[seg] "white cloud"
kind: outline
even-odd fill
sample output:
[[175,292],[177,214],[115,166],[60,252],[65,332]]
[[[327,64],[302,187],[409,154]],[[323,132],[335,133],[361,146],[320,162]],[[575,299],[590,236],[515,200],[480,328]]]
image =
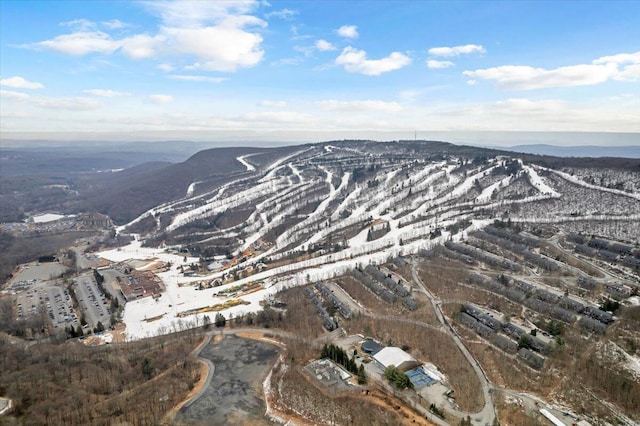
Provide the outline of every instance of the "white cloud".
[[508,98],[510,99],[495,102],[491,108],[504,114],[519,115],[523,113],[528,115],[533,114],[544,115],[551,114],[555,114],[567,109],[567,105],[565,101],[554,99],[532,100],[524,98]]
[[[636,81],[640,80],[640,51],[629,54],[626,53],[603,57],[595,59],[592,63],[596,65],[604,65],[610,67],[615,67],[617,72],[612,77],[613,79],[618,80]],[[623,68],[619,69],[620,65]]]
[[358,27],[355,25],[343,25],[337,30],[336,31],[340,36],[353,39],[358,37],[360,35],[359,34],[357,30]]
[[[196,59],[190,68],[217,71],[234,71],[241,67],[252,67],[259,63],[265,54],[261,46],[263,39],[258,31],[268,25],[265,21],[249,14],[259,4],[254,1],[213,2],[203,1],[163,1],[140,3],[150,12],[160,17],[161,20],[157,34],[135,34],[124,38],[118,39],[105,32],[97,30],[95,24],[86,20],[76,20],[66,24],[78,30],[69,34],[63,34],[51,39],[28,45],[22,47],[47,49],[70,55],[81,56],[93,53],[110,55],[118,51],[134,59],[140,59],[164,56]],[[121,29],[124,24],[116,19],[102,24],[108,29]]]
[[475,79],[492,80],[496,81],[500,87],[517,90],[525,90],[545,88],[587,85],[599,84],[609,79],[611,72],[605,66],[595,65],[580,65],[557,68],[558,69],[549,70],[527,66],[518,66],[509,65],[471,71],[463,71],[464,75]]
[[443,56],[447,57],[458,56],[462,54],[479,53],[485,53],[486,51],[482,45],[468,44],[464,45],[449,47],[438,47],[430,48],[428,51],[429,54],[435,56]]
[[634,52],[636,53],[626,54],[626,53],[607,56],[596,59],[591,63],[595,64],[606,64],[610,63],[621,64],[627,63],[636,64],[640,63],[640,52]]
[[431,69],[442,69],[449,68],[454,66],[456,65],[452,62],[448,61],[428,60],[426,63],[428,68]]
[[617,80],[630,81],[640,81],[640,64],[634,64],[632,65],[627,65],[612,78]]
[[348,101],[326,100],[316,102],[316,105],[321,109],[327,111],[341,111],[354,112],[367,111],[390,112],[397,112],[403,109],[401,105],[396,102],[390,102],[378,100],[364,100]]
[[81,111],[94,110],[99,108],[103,105],[94,99],[81,97],[72,97],[70,98],[36,98],[32,99],[33,104],[42,108],[54,110],[64,110]]
[[65,22],[61,22],[59,26],[64,26],[72,28],[78,31],[84,31],[95,30],[97,26],[95,22],[82,18],[77,19]]
[[131,96],[131,93],[127,92],[122,92],[106,89],[87,89],[82,92],[97,97],[104,97],[108,98],[117,97],[122,97]]
[[320,51],[329,51],[336,50],[336,47],[331,43],[325,40],[321,39],[320,39],[315,42],[315,47]]
[[283,108],[287,106],[287,102],[283,101],[277,101],[263,100],[259,102],[259,106],[264,107]]
[[313,37],[312,36],[308,34],[301,34],[300,31],[302,26],[300,25],[291,25],[290,27],[290,31],[292,35],[292,39],[295,40],[304,40],[308,39]]
[[169,72],[175,69],[176,68],[172,65],[167,63],[163,63],[156,66],[157,69],[167,72]]
[[213,26],[200,28],[164,28],[165,32],[172,41],[174,49],[178,52],[195,56],[200,60],[186,69],[200,69],[210,71],[234,71],[240,67],[251,67],[256,65],[262,60],[264,52],[260,46],[263,39],[260,35],[245,31],[239,28],[231,26]]
[[253,0],[238,0],[236,1],[165,1],[157,2],[149,1],[142,3],[152,14],[158,15],[161,19],[164,25],[174,27],[188,27],[214,25],[222,23],[230,16],[242,16],[250,12],[258,6],[257,2]]
[[30,97],[29,95],[21,92],[12,91],[8,90],[0,90],[0,99],[23,101],[29,99]]
[[64,97],[60,98],[44,97],[34,97],[24,93],[5,90],[0,90],[0,99],[5,100],[10,100],[22,102],[26,102],[31,105],[38,107],[55,111],[60,110],[86,111],[100,108],[102,104],[94,99],[83,97]]
[[169,78],[172,79],[186,81],[200,82],[219,83],[228,80],[228,78],[222,77],[196,76],[198,75],[170,75]]
[[435,111],[431,115],[437,116],[439,121],[453,129],[470,130],[516,131],[619,131],[636,132],[640,130],[637,119],[637,104],[622,106],[617,102],[614,109],[604,100],[596,104],[586,105],[582,102],[578,106],[572,105],[568,102],[560,99],[542,99],[510,98],[503,100],[462,106],[458,108]]
[[285,20],[287,20],[291,18],[297,14],[298,12],[288,9],[284,9],[267,13],[265,16],[268,19],[273,18],[277,18]]
[[413,102],[417,100],[423,93],[423,90],[417,89],[404,89],[406,90],[402,90],[397,94],[397,98],[404,102]]
[[36,43],[30,46],[39,47],[65,54],[76,56],[81,56],[92,53],[111,54],[120,47],[120,43],[114,40],[106,33],[99,31],[82,31],[69,34],[60,35],[52,39]]
[[341,54],[335,59],[335,64],[344,66],[345,70],[349,72],[359,73],[371,76],[377,76],[383,73],[399,69],[408,65],[413,61],[409,57],[399,52],[393,52],[387,57],[373,60],[367,58],[367,53],[363,50],[359,50],[350,46],[344,48]]
[[39,89],[44,88],[44,85],[38,82],[32,82],[27,80],[22,77],[18,76],[14,76],[9,78],[0,80],[0,86],[10,87],[16,89]]
[[308,114],[304,113],[289,111],[266,111],[264,112],[254,112],[243,115],[241,119],[258,122],[277,123],[296,124],[302,124],[308,121],[312,116]]
[[153,94],[148,97],[148,100],[153,103],[158,104],[167,104],[173,102],[173,98],[171,95],[159,94]]
[[128,27],[130,27],[130,24],[127,24],[117,19],[111,19],[113,20],[105,21],[101,22],[101,25],[111,30],[118,29],[122,29]]
[[521,90],[528,90],[546,88],[579,86],[600,84],[612,79],[635,81],[640,80],[640,51],[632,54],[622,54],[597,58],[590,64],[579,64],[552,69],[536,68],[529,66],[520,66],[508,65],[470,71],[464,71],[463,74],[474,79],[493,80],[497,82],[499,86],[506,89]]
[[302,53],[305,57],[309,57],[312,56],[313,52],[314,52],[315,48],[314,46],[307,46],[295,45],[293,49],[298,52]]
[[270,63],[270,65],[275,66],[293,66],[298,65],[303,62],[303,58],[299,57],[291,57],[289,58],[282,58],[274,61]]
[[123,39],[119,42],[122,52],[133,59],[143,59],[155,57],[161,51],[166,40],[165,36],[160,34],[153,36],[146,34],[139,34]]

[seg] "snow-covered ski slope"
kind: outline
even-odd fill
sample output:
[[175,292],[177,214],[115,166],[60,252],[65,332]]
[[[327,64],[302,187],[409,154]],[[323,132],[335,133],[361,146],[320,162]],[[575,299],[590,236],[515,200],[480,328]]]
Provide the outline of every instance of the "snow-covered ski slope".
[[[384,261],[393,256],[413,254],[432,247],[448,238],[459,239],[472,230],[507,216],[515,221],[531,218],[535,214],[539,221],[552,222],[574,218],[582,198],[591,199],[593,194],[583,198],[580,191],[598,191],[592,186],[587,186],[563,174],[509,157],[488,158],[418,151],[414,146],[405,150],[402,145],[332,143],[308,146],[259,167],[259,162],[249,163],[250,156],[236,158],[252,173],[195,195],[193,189],[182,199],[155,207],[134,220],[133,224],[151,215],[157,226],[141,237],[165,246],[187,248],[192,255],[204,257],[226,255],[234,258],[227,266],[205,276],[187,277],[172,275],[168,285],[221,280],[226,284],[215,288],[216,292],[240,282],[266,280],[269,293],[275,291],[269,285],[275,283],[302,283],[307,277],[320,278],[339,274],[358,264]],[[590,213],[589,218],[621,217],[624,210],[636,215],[640,209],[640,201],[633,196],[606,191],[608,205],[599,210],[599,216]],[[192,309],[211,302],[212,290],[200,290],[195,298],[180,296]],[[257,310],[260,297],[252,295],[251,304],[235,307],[232,312]],[[193,287],[186,286],[176,290],[175,298],[179,298],[180,291],[193,292]],[[198,182],[198,187],[207,188],[206,182]],[[126,226],[119,231],[127,232]]]

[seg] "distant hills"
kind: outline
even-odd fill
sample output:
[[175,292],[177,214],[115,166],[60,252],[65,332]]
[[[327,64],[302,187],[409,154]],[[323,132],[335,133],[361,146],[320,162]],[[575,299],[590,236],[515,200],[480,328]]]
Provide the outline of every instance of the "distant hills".
[[504,147],[496,148],[515,152],[542,155],[546,155],[562,157],[609,157],[632,158],[640,158],[640,145],[636,146],[560,146],[544,144],[534,144],[530,145],[520,145],[508,147]]
[[204,143],[154,142],[90,146],[10,148],[0,149],[0,222],[16,221],[33,212],[52,211],[63,213],[76,213],[84,211],[97,211],[108,215],[118,224],[126,223],[152,207],[185,197],[190,184],[197,183],[198,192],[212,189],[234,179],[254,176],[236,157],[251,154],[248,159],[257,169],[263,170],[277,160],[297,151],[334,144],[342,145],[364,152],[380,152],[449,157],[486,158],[520,151],[523,160],[550,167],[611,168],[640,171],[640,146],[619,146],[609,147],[589,145],[571,147],[542,144],[517,145],[508,148],[495,146],[485,148],[470,144],[466,145],[435,141],[378,142],[369,140],[344,140],[315,144],[295,144],[277,147],[251,146],[202,149]]

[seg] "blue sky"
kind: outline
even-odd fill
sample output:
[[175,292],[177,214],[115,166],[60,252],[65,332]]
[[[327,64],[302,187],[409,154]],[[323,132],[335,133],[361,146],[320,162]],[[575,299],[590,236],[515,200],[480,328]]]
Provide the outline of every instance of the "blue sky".
[[500,131],[575,131],[640,132],[640,1],[457,2],[415,1],[268,1],[217,2],[90,1],[4,1],[0,2],[0,124],[3,136],[29,135],[39,132],[50,135],[130,133],[135,134],[186,136],[194,132],[223,135],[268,133],[273,139],[286,132],[352,135],[357,132]]

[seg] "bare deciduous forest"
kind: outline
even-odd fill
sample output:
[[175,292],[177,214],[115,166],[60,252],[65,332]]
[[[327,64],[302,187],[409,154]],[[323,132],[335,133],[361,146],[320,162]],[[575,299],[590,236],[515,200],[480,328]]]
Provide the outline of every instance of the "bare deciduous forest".
[[158,424],[164,413],[184,399],[199,379],[200,366],[190,354],[200,340],[193,332],[168,335],[138,342],[97,347],[86,347],[76,341],[57,345],[49,344],[36,344],[25,348],[12,344],[8,338],[0,338],[0,393],[14,401],[13,413],[3,419],[2,424],[13,425],[60,425],[64,424],[105,425],[120,423],[135,425]]

